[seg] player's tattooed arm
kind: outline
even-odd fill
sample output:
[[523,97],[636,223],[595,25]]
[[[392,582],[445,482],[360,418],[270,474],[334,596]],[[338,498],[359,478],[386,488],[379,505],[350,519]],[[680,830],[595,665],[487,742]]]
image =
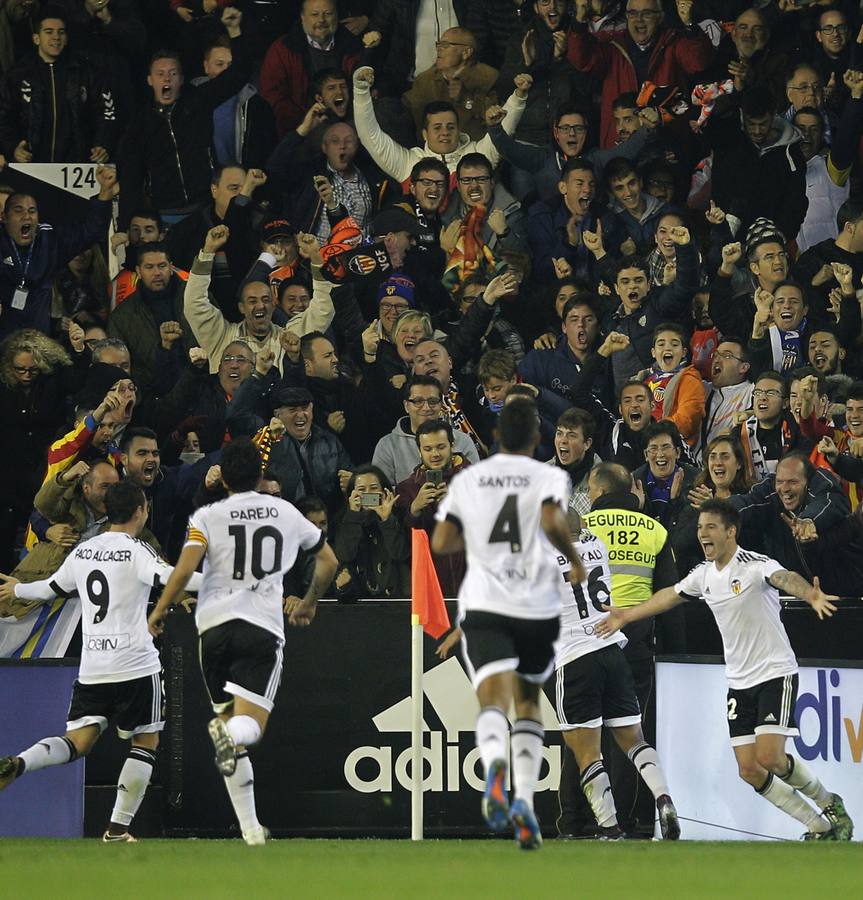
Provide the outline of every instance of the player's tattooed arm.
[[835,602],[839,600],[838,596],[825,594],[821,589],[818,576],[814,577],[812,585],[796,572],[781,570],[771,574],[767,580],[774,587],[784,593],[804,600],[811,605],[820,619],[831,616],[836,610]]

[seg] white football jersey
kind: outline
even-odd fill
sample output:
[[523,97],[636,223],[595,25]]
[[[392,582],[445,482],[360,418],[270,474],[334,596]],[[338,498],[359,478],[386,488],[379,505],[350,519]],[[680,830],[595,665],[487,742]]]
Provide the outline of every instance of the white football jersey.
[[84,684],[125,681],[158,673],[161,669],[160,659],[147,626],[147,604],[154,586],[165,584],[173,569],[147,544],[125,533],[108,531],[82,542],[71,551],[57,572],[45,581],[16,585],[15,594],[22,599],[44,599],[77,593],[80,598],[82,615],[82,649],[78,680]]
[[608,550],[603,540],[584,528],[574,543],[584,566],[587,577],[576,585],[567,580],[571,567],[568,559],[558,554],[557,559],[562,578],[561,588],[562,600],[560,636],[555,646],[557,668],[580,657],[616,643],[623,647],[627,642],[626,636],[620,631],[610,638],[599,637],[595,633],[596,624],[607,616],[607,611],[602,608],[602,604],[611,604],[611,574]]
[[767,580],[773,573],[784,570],[778,562],[768,557],[739,548],[731,560],[720,572],[713,561],[700,564],[675,586],[675,592],[689,599],[701,598],[708,604],[714,616],[723,641],[727,680],[732,689],[745,689],[798,671],[796,659],[780,616],[779,592]]
[[544,501],[551,500],[565,509],[570,495],[570,481],[566,472],[520,455],[498,453],[490,458],[463,470],[454,477],[436,513],[437,521],[452,520],[462,529],[466,549],[467,571],[459,591],[460,610],[479,610],[524,619],[550,619],[560,613],[559,573],[554,550],[541,529],[541,511]]
[[196,609],[196,618],[199,634],[230,620],[240,619],[263,628],[284,639],[282,577],[293,565],[300,547],[315,554],[325,542],[324,534],[287,501],[253,491],[234,494],[222,501],[197,509],[190,518],[186,543],[206,547],[203,576]]

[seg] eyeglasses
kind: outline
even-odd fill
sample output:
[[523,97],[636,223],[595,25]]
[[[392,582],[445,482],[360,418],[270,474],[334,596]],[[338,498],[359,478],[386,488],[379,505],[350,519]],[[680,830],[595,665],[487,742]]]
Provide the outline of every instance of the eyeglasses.
[[829,36],[835,33],[840,34],[845,34],[849,31],[848,25],[826,25],[816,29],[824,34]]
[[635,10],[626,10],[625,14],[627,19],[634,20],[647,20],[658,17],[661,13],[657,10],[645,10],[641,11]]
[[467,47],[471,46],[470,44],[457,42],[447,41],[437,41],[435,45],[437,48],[446,50],[452,47],[460,46],[461,47]]
[[483,185],[489,183],[491,180],[491,176],[487,175],[482,176],[464,176],[458,178],[459,183],[463,185],[468,185],[472,184]]
[[719,358],[725,360],[732,360],[742,361],[741,357],[737,356],[729,351],[719,353],[721,352],[714,352],[714,358]]
[[783,394],[781,391],[773,389],[759,389],[757,388],[752,391],[753,398],[782,398]]
[[442,399],[438,398],[408,398],[407,402],[411,403],[414,407],[418,409],[426,406],[431,409],[439,408],[442,404]]
[[647,186],[651,188],[658,189],[673,189],[675,186],[673,181],[669,181],[652,179],[647,182]]
[[14,372],[19,375],[23,375],[27,374],[34,375],[38,374],[40,371],[39,367],[35,367],[13,366]]
[[556,127],[558,131],[564,134],[584,134],[587,132],[587,128],[582,125],[557,125]]
[[796,86],[792,85],[788,85],[788,90],[793,91],[806,93],[811,92],[816,92],[822,90],[822,85],[817,82],[812,83],[806,83]]
[[661,453],[668,453],[675,450],[675,446],[670,443],[660,445],[648,446],[646,452],[648,456],[655,456]]
[[427,188],[435,187],[443,189],[446,187],[446,181],[427,178],[418,178],[415,183],[419,184]]
[[409,309],[409,304],[396,304],[384,301],[379,304],[379,311],[383,313],[396,312],[401,312]]
[[224,355],[221,360],[224,363],[232,363],[236,362],[241,363],[251,364],[252,360],[244,356],[230,355]]

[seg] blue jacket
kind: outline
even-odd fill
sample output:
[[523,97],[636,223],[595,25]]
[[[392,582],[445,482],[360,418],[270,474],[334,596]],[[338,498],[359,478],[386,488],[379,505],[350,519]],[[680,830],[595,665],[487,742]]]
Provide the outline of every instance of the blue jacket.
[[[25,250],[14,244],[5,227],[0,227],[0,340],[13,331],[24,328],[34,328],[46,334],[50,334],[50,315],[53,280],[70,260],[106,236],[111,214],[111,201],[90,200],[88,213],[83,220],[56,226],[40,222],[33,243]],[[12,307],[14,294],[23,281],[27,295],[24,308],[19,310]]]
[[[520,376],[525,382],[554,392],[572,403],[572,390],[584,366],[569,348],[566,338],[558,341],[556,348],[549,350],[533,350],[528,353],[518,366]],[[609,409],[613,399],[613,392],[608,377],[603,373],[598,376],[592,385],[592,391],[598,400]]]
[[[580,240],[577,247],[573,247],[568,243],[566,226],[571,215],[561,195],[553,206],[539,201],[530,207],[528,221],[528,239],[532,253],[534,278],[539,282],[547,284],[557,282],[552,259],[563,257],[572,267],[574,275],[585,278],[593,283],[599,280],[598,262]],[[581,230],[595,230],[598,216],[602,223],[604,244],[610,256],[615,256],[620,245],[627,237],[613,215],[605,211],[591,208],[581,224]]]
[[[487,130],[492,142],[502,157],[516,168],[532,174],[539,200],[552,206],[558,198],[560,175],[563,166],[567,160],[556,144],[542,147],[521,143],[505,132],[501,125],[496,125]],[[617,146],[603,150],[597,147],[583,150],[581,156],[593,164],[597,183],[601,184],[603,168],[613,158],[622,157],[635,162],[643,148],[654,135],[648,128],[639,128],[627,141]]]
[[688,322],[691,301],[699,286],[698,254],[692,242],[676,248],[677,275],[674,282],[662,288],[651,288],[640,307],[627,315],[622,305],[603,323],[603,332],[617,331],[630,338],[630,346],[625,350],[614,353],[611,357],[612,368],[616,387],[653,363],[651,352],[653,341],[653,332],[657,325],[666,322]]

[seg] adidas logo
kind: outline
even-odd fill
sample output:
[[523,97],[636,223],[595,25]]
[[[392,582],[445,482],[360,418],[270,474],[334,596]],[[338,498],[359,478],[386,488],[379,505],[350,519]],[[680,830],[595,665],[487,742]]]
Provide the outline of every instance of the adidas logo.
[[[479,705],[471,683],[457,658],[452,657],[425,673],[423,681],[425,697],[440,722],[440,728],[429,727],[424,714],[422,728],[429,736],[422,751],[425,763],[423,789],[432,792],[459,792],[466,786],[482,794],[485,788],[478,749],[472,744]],[[411,777],[409,736],[411,724],[411,699],[408,695],[371,718],[381,735],[393,735],[392,740],[378,747],[368,745],[355,748],[346,757],[343,768],[345,779],[350,788],[362,793],[391,792],[395,784],[406,791],[411,789]],[[557,790],[561,763],[561,746],[543,747],[545,775],[538,782],[537,791]],[[554,710],[544,694],[540,693],[541,720],[545,731],[560,731]],[[463,748],[460,737],[465,731],[471,735]]]
[[765,723],[770,722],[776,723],[776,718],[774,714],[770,713],[765,717],[764,721]]

